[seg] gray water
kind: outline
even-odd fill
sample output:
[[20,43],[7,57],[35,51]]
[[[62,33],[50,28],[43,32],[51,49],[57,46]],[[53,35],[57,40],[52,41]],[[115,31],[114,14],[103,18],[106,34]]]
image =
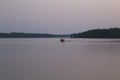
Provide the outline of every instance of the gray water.
[[0,39],[0,80],[120,80],[120,40],[118,39],[66,39],[66,42],[62,43],[59,42],[59,39],[52,39],[46,38],[48,39]]

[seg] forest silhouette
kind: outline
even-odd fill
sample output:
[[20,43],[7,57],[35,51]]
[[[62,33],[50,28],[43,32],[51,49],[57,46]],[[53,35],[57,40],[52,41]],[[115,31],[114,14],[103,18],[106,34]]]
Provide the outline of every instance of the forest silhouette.
[[71,35],[71,38],[120,38],[120,28],[110,28],[108,29],[94,29],[83,32],[79,33],[75,33]]
[[39,33],[24,33],[20,32],[22,33],[18,32],[4,33],[0,33],[0,38],[54,38],[61,37],[59,38],[64,37],[79,38],[120,38],[120,28],[110,28],[108,29],[94,29],[79,33],[67,34],[62,34],[64,35],[59,34],[55,35],[57,34],[51,34],[45,33],[47,34]]
[[69,35],[61,35],[49,34],[45,33],[47,34],[39,33],[20,33],[16,32],[13,32],[9,33],[0,33],[0,38],[50,38],[63,37],[69,37]]

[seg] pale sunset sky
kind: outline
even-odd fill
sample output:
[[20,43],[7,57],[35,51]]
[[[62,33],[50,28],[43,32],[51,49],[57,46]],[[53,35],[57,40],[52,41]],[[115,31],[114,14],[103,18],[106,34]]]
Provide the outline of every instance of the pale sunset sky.
[[85,31],[90,29],[101,28],[107,28],[120,27],[120,0],[0,0],[0,32],[28,32],[41,33],[60,34],[67,34]]

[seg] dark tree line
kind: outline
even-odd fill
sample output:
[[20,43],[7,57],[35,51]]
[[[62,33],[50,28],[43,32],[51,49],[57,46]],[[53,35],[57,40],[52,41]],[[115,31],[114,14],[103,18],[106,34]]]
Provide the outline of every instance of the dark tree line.
[[120,38],[120,28],[111,28],[107,29],[97,29],[89,30],[85,32],[79,33],[75,33],[70,36],[73,38]]
[[47,34],[33,33],[21,33],[13,32],[11,33],[0,33],[0,38],[48,38],[61,37],[67,37],[69,35],[59,35]]
[[13,32],[11,33],[0,33],[0,38],[33,38],[46,37],[54,37],[54,35],[50,34],[44,34],[30,33],[19,33]]

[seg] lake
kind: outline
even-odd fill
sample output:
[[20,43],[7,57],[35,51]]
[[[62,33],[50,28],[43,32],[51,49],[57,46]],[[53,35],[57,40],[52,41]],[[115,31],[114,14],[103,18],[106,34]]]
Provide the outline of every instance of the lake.
[[0,80],[120,80],[120,39],[70,39],[66,39],[66,42],[61,43],[59,38],[50,38],[26,39],[22,38],[20,39],[0,39]]

